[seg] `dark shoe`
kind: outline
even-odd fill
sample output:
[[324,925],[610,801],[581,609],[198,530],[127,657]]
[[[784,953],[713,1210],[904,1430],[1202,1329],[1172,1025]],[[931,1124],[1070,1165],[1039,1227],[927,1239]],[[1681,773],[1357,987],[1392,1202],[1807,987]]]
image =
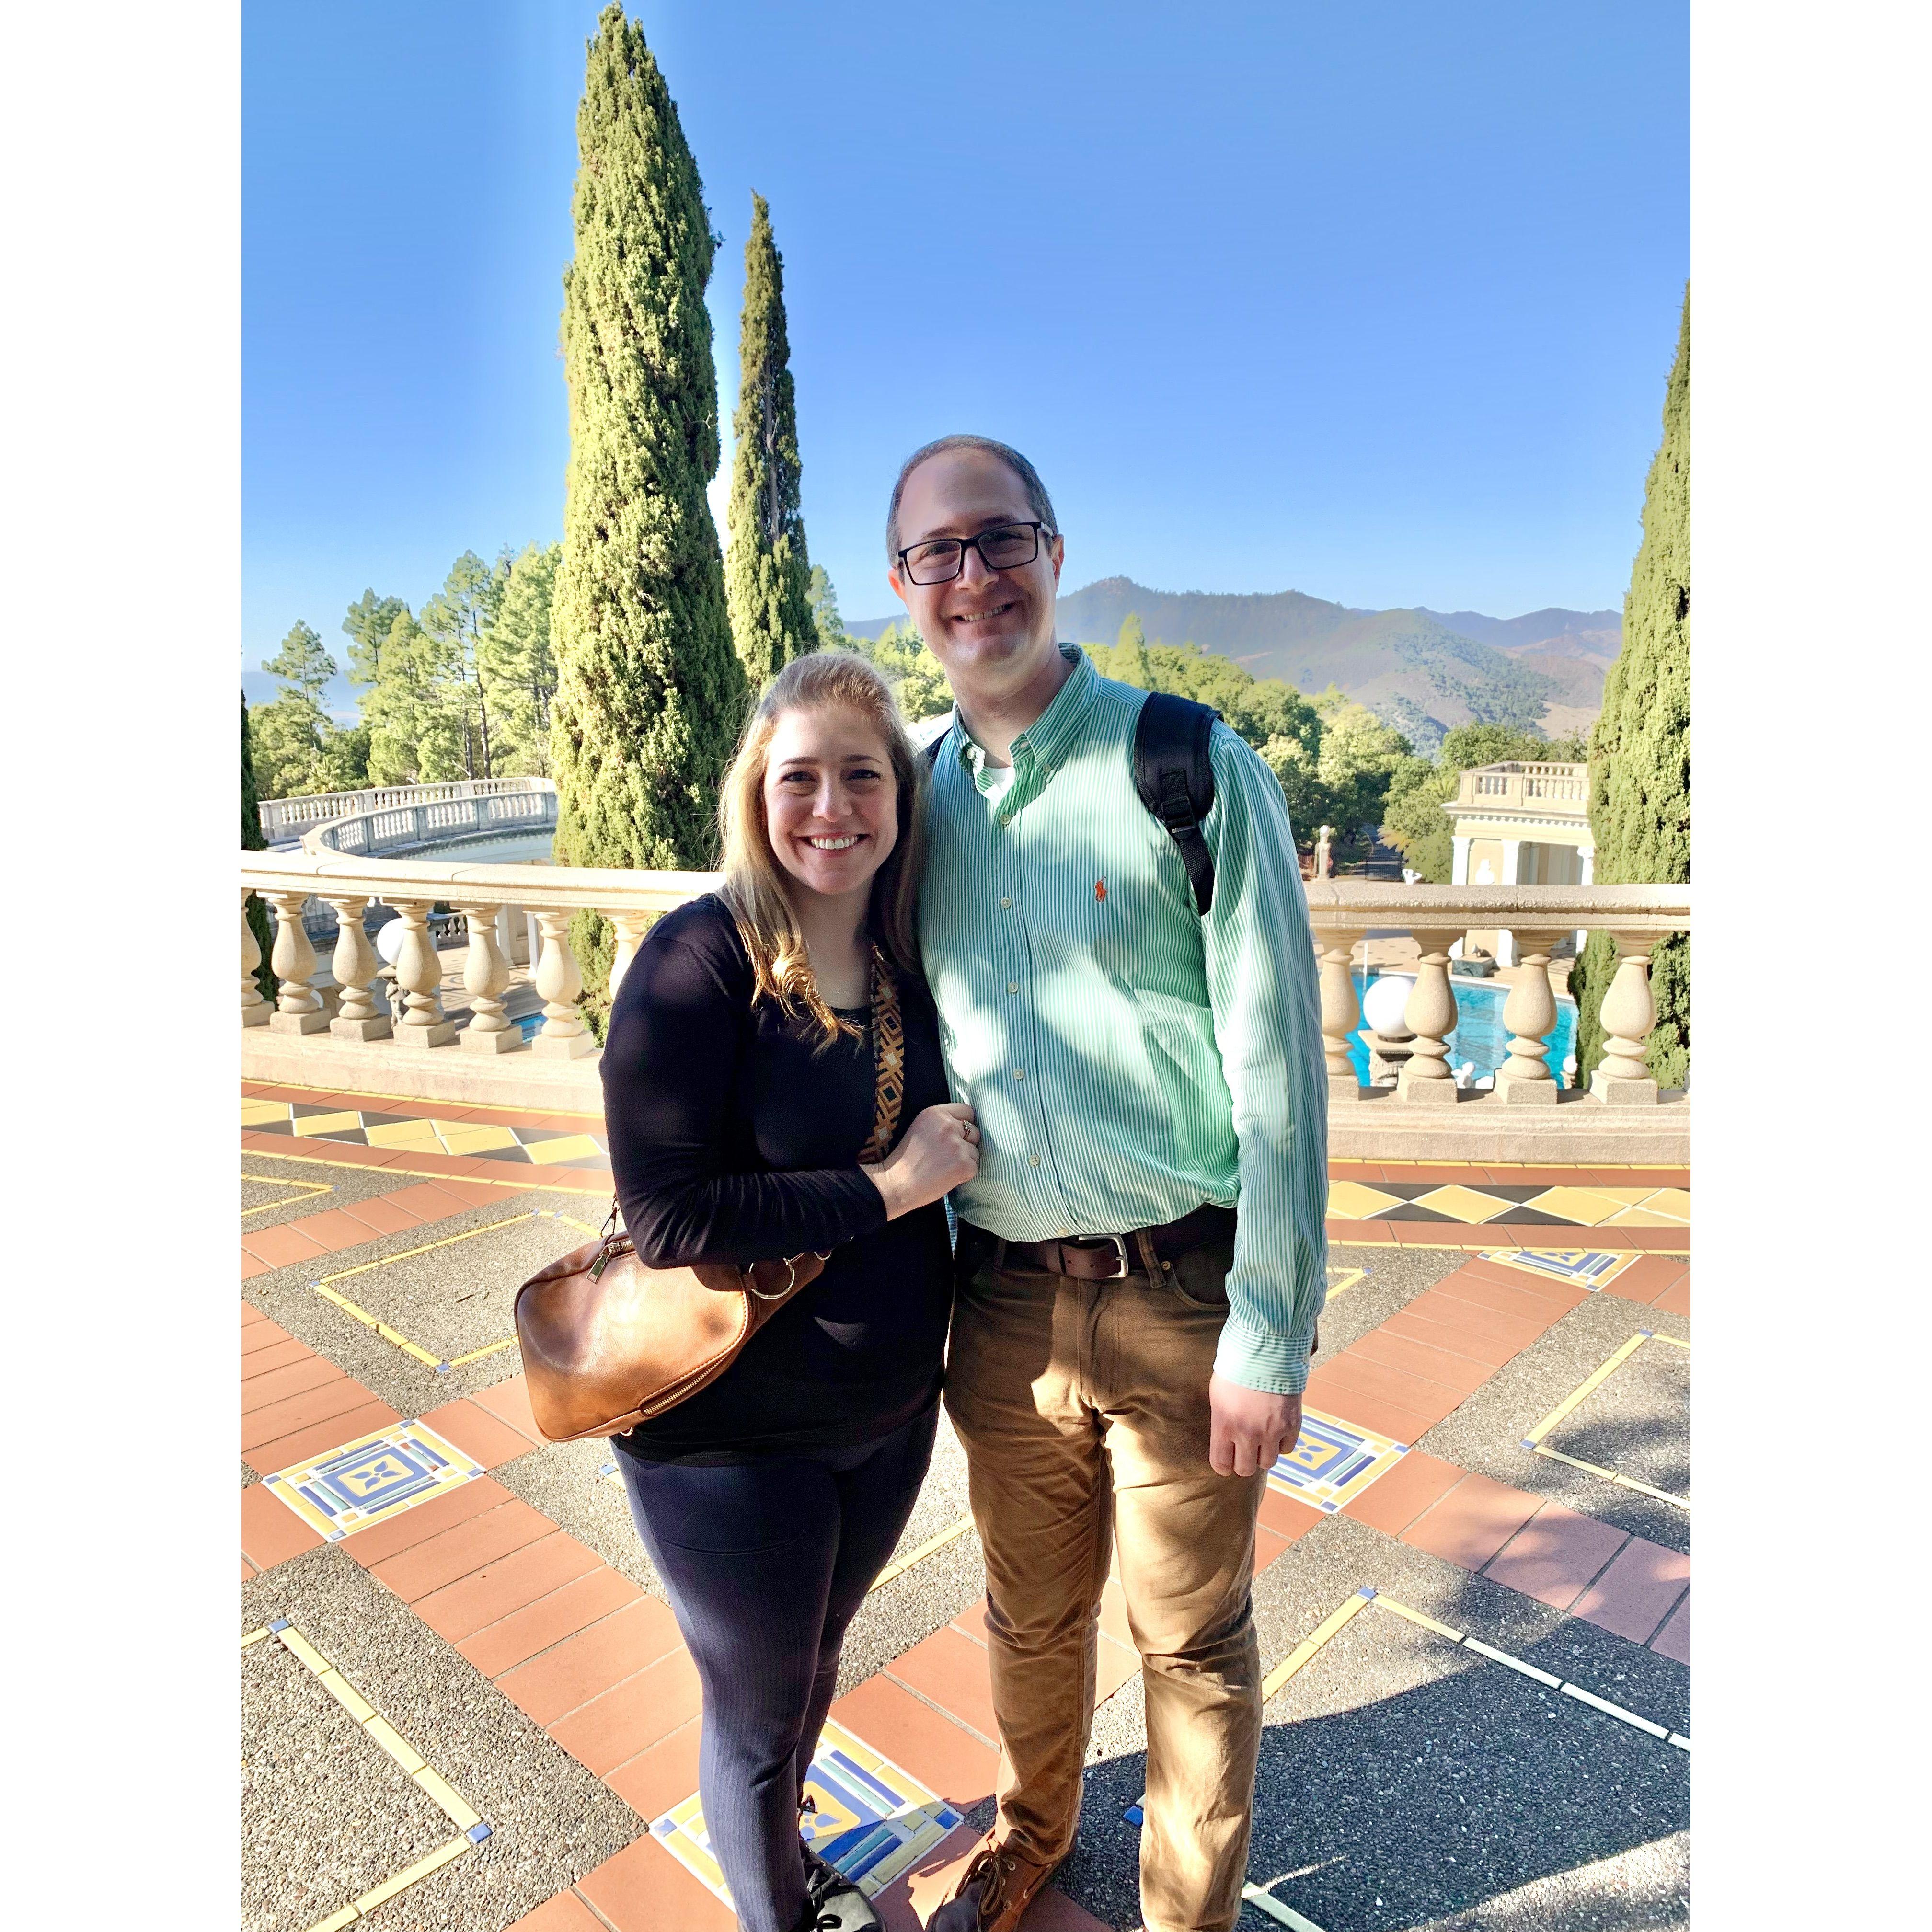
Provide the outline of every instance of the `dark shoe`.
[[808,1848],[802,1848],[806,1868],[808,1900],[798,1932],[872,1932],[880,1924],[874,1911],[857,1886]]
[[1028,1906],[1052,1876],[1055,1866],[1034,1863],[1013,1848],[1000,1845],[989,1834],[975,1852],[947,1900],[942,1904],[927,1924],[926,1932],[1016,1932]]

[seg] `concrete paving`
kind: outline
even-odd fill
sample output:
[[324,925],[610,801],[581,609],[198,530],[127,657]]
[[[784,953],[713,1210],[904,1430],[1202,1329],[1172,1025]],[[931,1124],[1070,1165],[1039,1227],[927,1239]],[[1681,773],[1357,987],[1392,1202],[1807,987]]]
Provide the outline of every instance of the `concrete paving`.
[[[395,1191],[410,1184],[413,1177],[397,1175],[386,1170],[319,1164],[296,1159],[284,1160],[250,1153],[242,1160],[241,1226],[244,1234]],[[325,1185],[329,1191],[320,1194],[312,1190]]]

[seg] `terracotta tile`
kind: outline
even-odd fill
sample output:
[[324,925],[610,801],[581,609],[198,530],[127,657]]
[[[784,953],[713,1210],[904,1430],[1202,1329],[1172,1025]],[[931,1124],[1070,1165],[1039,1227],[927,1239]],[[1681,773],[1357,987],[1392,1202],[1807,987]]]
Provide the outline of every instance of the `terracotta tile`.
[[1605,1285],[1604,1292],[1640,1303],[1650,1304],[1688,1272],[1688,1264],[1678,1258],[1659,1255],[1644,1255]]
[[1682,1258],[1688,1256],[1690,1250],[1690,1232],[1688,1227],[1650,1227],[1620,1225],[1613,1228],[1592,1230],[1592,1234],[1616,1238],[1592,1240],[1592,1245],[1612,1250],[1628,1249]]
[[1438,1501],[1463,1478],[1465,1472],[1458,1467],[1420,1450],[1413,1450],[1340,1512],[1391,1535],[1398,1537],[1426,1510]]
[[1284,1552],[1288,1546],[1286,1539],[1258,1522],[1256,1527],[1250,1574],[1257,1576]]
[[1541,1499],[1478,1474],[1468,1474],[1401,1534],[1400,1540],[1472,1570],[1478,1570],[1535,1514]]
[[880,1673],[868,1679],[833,1702],[830,1716],[866,1743],[898,1763],[934,1792],[964,1810],[993,1793],[998,1761],[997,1751]]
[[1485,1360],[1484,1351],[1495,1352],[1509,1359],[1539,1339],[1558,1316],[1553,1310],[1503,1312],[1430,1289],[1405,1306],[1390,1321],[1424,1324],[1460,1339],[1444,1344]]
[[1327,1238],[1331,1245],[1356,1246],[1394,1245],[1393,1224],[1376,1221],[1347,1221],[1330,1217],[1325,1220]]
[[393,1195],[374,1196],[344,1210],[367,1226],[374,1234],[384,1234],[398,1232],[422,1225],[424,1217],[399,1202]]
[[372,1398],[347,1412],[298,1429],[244,1452],[250,1465],[264,1474],[286,1468],[370,1432],[392,1426],[403,1419],[388,1405]]
[[1510,1280],[1501,1265],[1479,1261],[1466,1264],[1430,1290],[1432,1297],[1465,1304],[1516,1320],[1536,1322],[1540,1333],[1586,1298],[1582,1291],[1555,1292],[1528,1274],[1517,1273]]
[[1472,1251],[1479,1249],[1514,1246],[1507,1228],[1472,1228],[1453,1222],[1440,1223],[1408,1221],[1388,1223],[1397,1246],[1431,1250],[1462,1249]]
[[1460,1399],[1473,1394],[1491,1377],[1492,1366],[1430,1341],[1423,1341],[1379,1330],[1364,1336],[1337,1358],[1342,1361],[1360,1360],[1405,1372],[1447,1388]]
[[426,1426],[438,1432],[486,1468],[493,1468],[528,1452],[532,1446],[530,1441],[470,1399],[466,1398],[445,1405],[420,1418]]
[[647,1833],[578,1881],[575,1889],[594,1906],[614,1932],[736,1932],[737,1918]]
[[292,1337],[276,1341],[272,1340],[267,1347],[243,1354],[241,1377],[244,1384],[280,1370],[306,1360],[316,1359],[313,1351]]
[[488,1477],[471,1481],[403,1514],[363,1529],[347,1539],[344,1546],[367,1568],[512,1500],[512,1492]]
[[[1491,1372],[1504,1365],[1520,1348],[1470,1330],[1460,1324],[1431,1320],[1426,1313],[1419,1315],[1406,1308],[1390,1316],[1373,1334],[1382,1336],[1408,1341],[1426,1347],[1442,1348],[1465,1357]],[[1456,1304],[1438,1305],[1438,1314],[1443,1306],[1456,1306]]]
[[655,1598],[641,1594],[636,1601],[496,1678],[498,1687],[536,1723],[545,1729],[682,1647],[675,1620],[665,1605]]
[[[321,1365],[332,1371],[331,1380],[251,1412],[242,1419],[242,1450],[253,1460],[255,1451],[298,1430],[348,1414],[374,1399],[363,1385],[324,1363]],[[355,1432],[346,1430],[330,1439],[333,1442],[348,1442]]]
[[607,1774],[604,1781],[644,1819],[653,1820],[698,1790],[702,1721],[694,1718]]
[[1258,1511],[1258,1523],[1282,1538],[1285,1544],[1291,1544],[1313,1528],[1323,1520],[1323,1513],[1291,1498],[1270,1486],[1264,1488]]
[[245,1486],[242,1492],[242,1553],[256,1570],[266,1570],[321,1543],[323,1538],[260,1484]]
[[1106,1699],[1142,1670],[1141,1660],[1137,1650],[1130,1645],[1123,1645],[1103,1634],[1099,1640],[1096,1669],[1096,1705]]
[[1627,1533],[1555,1503],[1547,1503],[1490,1562],[1481,1574],[1558,1610],[1568,1610],[1628,1538]]
[[244,1584],[251,1581],[260,1574],[244,1555],[241,1559],[241,1581]]
[[605,1932],[604,1924],[572,1889],[565,1890],[515,1922],[506,1932]]
[[[452,1178],[434,1183],[438,1188],[452,1195],[468,1207],[501,1202],[506,1198],[503,1190],[500,1186],[468,1179]],[[500,1162],[495,1164],[500,1172],[506,1164]],[[489,1163],[478,1162],[473,1164],[487,1168]]]
[[452,1644],[528,1606],[599,1566],[602,1560],[577,1540],[560,1530],[544,1536],[416,1602],[412,1606],[426,1625]]
[[1307,1395],[1308,1404],[1317,1409],[1380,1433],[1406,1445],[1412,1444],[1432,1425],[1435,1419],[1379,1397],[1368,1396],[1348,1387],[1326,1382],[1318,1371],[1310,1378]]
[[244,1332],[254,1326],[268,1319],[262,1312],[244,1298],[241,1303],[241,1324]]
[[[952,1620],[950,1627],[982,1646],[987,1645],[986,1618],[987,1606],[983,1598],[976,1600]],[[1110,1577],[1108,1587],[1117,1592],[1120,1588],[1117,1578]],[[1103,1594],[1102,1618],[1105,1622],[1106,1599]]]
[[1688,1667],[1690,1664],[1690,1596],[1687,1590],[1682,1600],[1651,1642],[1650,1648]]
[[1384,1401],[1427,1418],[1431,1425],[1450,1413],[1462,1399],[1457,1391],[1444,1384],[1365,1359],[1352,1350],[1334,1358],[1322,1371],[1328,1388]]
[[[242,1386],[242,1408],[244,1416],[273,1407],[332,1382],[349,1380],[342,1370],[323,1358],[303,1348],[298,1358],[292,1362],[244,1378]],[[350,1400],[339,1406],[350,1406],[359,1384],[350,1382]]]
[[456,1647],[483,1675],[494,1677],[534,1657],[644,1594],[637,1586],[608,1566],[599,1566],[558,1589],[458,1642]]
[[1688,1556],[1635,1536],[1619,1552],[1607,1568],[1572,1606],[1572,1614],[1634,1642],[1643,1644],[1653,1636],[1675,1603],[1688,1587],[1691,1566]]
[[426,1222],[438,1221],[467,1210],[471,1204],[460,1200],[433,1181],[422,1180],[400,1190],[385,1197],[421,1217]]
[[304,1260],[313,1259],[330,1252],[323,1245],[296,1231],[292,1227],[282,1226],[253,1231],[242,1242],[244,1252],[252,1254],[270,1268],[278,1268]]
[[[1131,1649],[1136,1648],[1128,1615],[1124,1592],[1118,1580],[1110,1579],[1103,1586],[1099,1623],[1102,1633]],[[983,1644],[983,1599],[978,1609],[982,1629],[976,1632],[969,1629],[965,1634]],[[1281,1546],[1286,1546],[1284,1538]]]
[[520,1373],[508,1380],[480,1391],[471,1398],[498,1420],[525,1437],[530,1442],[540,1446],[544,1441],[531,1408],[526,1379]]
[[890,1676],[916,1690],[988,1738],[998,1736],[998,1721],[992,1701],[988,1652],[949,1628],[942,1628],[896,1659],[888,1668]]
[[1661,1310],[1688,1318],[1691,1313],[1690,1276],[1688,1270],[1681,1278],[1655,1298],[1652,1305]]
[[562,1718],[550,1730],[554,1740],[600,1778],[639,1754],[698,1715],[702,1700],[695,1666],[682,1646]]
[[284,1224],[333,1252],[357,1246],[374,1238],[374,1232],[366,1222],[340,1209],[332,1209]]
[[244,1247],[241,1252],[240,1279],[245,1282],[261,1274],[271,1271],[267,1264],[252,1255]]
[[372,1566],[372,1574],[405,1602],[410,1604],[555,1531],[554,1523],[518,1498]]

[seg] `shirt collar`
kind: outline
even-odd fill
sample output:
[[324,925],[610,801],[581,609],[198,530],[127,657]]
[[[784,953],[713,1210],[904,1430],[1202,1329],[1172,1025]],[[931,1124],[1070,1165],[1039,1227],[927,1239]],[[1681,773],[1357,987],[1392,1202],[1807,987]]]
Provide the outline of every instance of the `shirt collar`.
[[[1016,767],[1027,757],[1050,771],[1057,766],[1078,739],[1090,713],[1097,691],[1098,676],[1090,658],[1076,644],[1060,644],[1061,654],[1072,662],[1072,671],[1038,720],[1012,741]],[[984,754],[970,735],[956,701],[953,718],[958,736],[958,757],[970,772]]]

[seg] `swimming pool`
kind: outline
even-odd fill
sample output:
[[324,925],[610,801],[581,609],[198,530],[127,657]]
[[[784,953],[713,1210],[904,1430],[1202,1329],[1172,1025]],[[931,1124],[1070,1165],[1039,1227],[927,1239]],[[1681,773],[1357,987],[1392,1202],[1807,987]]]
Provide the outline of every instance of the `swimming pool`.
[[[1507,1058],[1508,1031],[1502,1021],[1509,988],[1492,982],[1475,980],[1452,974],[1450,980],[1459,1013],[1458,1025],[1449,1036],[1448,1066],[1453,1073],[1466,1062],[1473,1063],[1472,1082],[1480,1082],[1492,1075]],[[1556,1027],[1550,1036],[1545,1061],[1559,1086],[1568,1084],[1563,1070],[1574,1049],[1576,1012],[1574,1001],[1558,996]],[[1364,1027],[1350,1036],[1350,1052],[1359,1084],[1369,1084],[1370,1052]],[[1366,982],[1358,975],[1355,982],[1358,998],[1380,974],[1370,974]]]

